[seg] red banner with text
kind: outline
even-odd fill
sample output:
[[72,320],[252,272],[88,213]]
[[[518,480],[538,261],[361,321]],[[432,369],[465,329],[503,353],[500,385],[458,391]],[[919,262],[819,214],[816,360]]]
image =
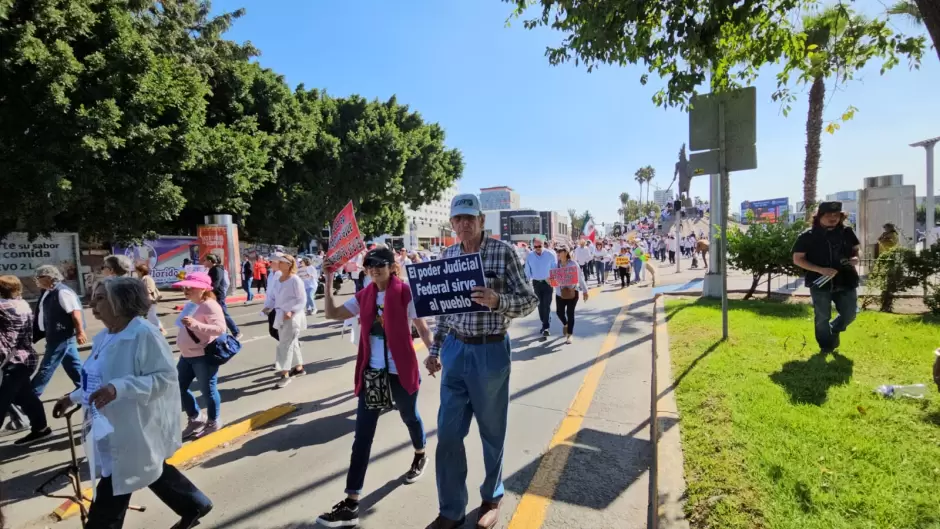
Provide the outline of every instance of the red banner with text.
[[350,201],[335,218],[332,225],[327,253],[323,263],[325,271],[332,272],[336,270],[365,250],[365,245],[363,241],[356,221],[352,202]]
[[550,272],[549,282],[553,287],[566,286],[573,286],[579,284],[578,277],[579,268],[576,266],[566,266],[564,267],[551,269]]

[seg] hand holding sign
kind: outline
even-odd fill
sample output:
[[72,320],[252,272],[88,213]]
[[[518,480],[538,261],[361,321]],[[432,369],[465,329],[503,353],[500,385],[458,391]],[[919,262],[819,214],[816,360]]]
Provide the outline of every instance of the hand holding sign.
[[472,288],[471,299],[475,302],[490,308],[490,309],[494,309],[498,308],[499,302],[499,295],[492,289],[481,286],[476,286]]

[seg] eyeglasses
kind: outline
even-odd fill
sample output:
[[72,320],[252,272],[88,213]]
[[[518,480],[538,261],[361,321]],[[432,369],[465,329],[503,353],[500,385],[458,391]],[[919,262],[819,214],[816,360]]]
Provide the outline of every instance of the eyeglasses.
[[386,268],[389,264],[385,261],[371,261],[364,263],[364,268],[376,269]]
[[541,249],[544,247],[542,246],[534,246],[534,249]]

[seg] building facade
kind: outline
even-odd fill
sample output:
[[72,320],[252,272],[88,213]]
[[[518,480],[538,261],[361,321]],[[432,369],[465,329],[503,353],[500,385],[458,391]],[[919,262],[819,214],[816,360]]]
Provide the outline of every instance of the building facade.
[[520,201],[520,195],[510,187],[504,186],[499,187],[481,188],[479,196],[482,210],[486,211],[491,210],[495,211],[517,209],[521,208]]
[[653,194],[654,198],[654,202],[660,206],[661,208],[665,208],[666,205],[671,203],[675,200],[674,193],[671,188],[664,190],[654,190]]
[[455,182],[451,187],[444,191],[439,199],[416,209],[405,208],[406,225],[404,233],[398,234],[385,234],[375,238],[375,242],[380,242],[395,248],[405,247],[412,250],[417,246],[430,247],[448,243],[453,240],[450,223],[450,205],[452,200],[458,193],[458,188]]
[[528,209],[515,209],[488,212],[485,228],[490,236],[495,236],[504,241],[513,243],[520,242],[530,243],[536,236],[557,243],[569,243],[572,239],[569,217],[565,214],[553,211],[540,211]]

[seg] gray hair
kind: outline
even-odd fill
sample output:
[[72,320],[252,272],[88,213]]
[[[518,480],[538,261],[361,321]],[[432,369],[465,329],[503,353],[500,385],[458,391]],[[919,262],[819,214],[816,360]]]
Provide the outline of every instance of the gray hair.
[[111,277],[103,280],[96,287],[103,287],[108,301],[114,314],[120,317],[131,318],[147,315],[151,303],[147,289],[141,280],[130,277]]
[[52,265],[42,265],[37,268],[35,273],[35,277],[47,277],[53,280],[53,282],[59,282],[65,279],[61,272],[56,266]]
[[105,257],[104,262],[105,266],[109,267],[116,276],[125,276],[130,275],[134,268],[133,262],[127,256],[111,254]]

